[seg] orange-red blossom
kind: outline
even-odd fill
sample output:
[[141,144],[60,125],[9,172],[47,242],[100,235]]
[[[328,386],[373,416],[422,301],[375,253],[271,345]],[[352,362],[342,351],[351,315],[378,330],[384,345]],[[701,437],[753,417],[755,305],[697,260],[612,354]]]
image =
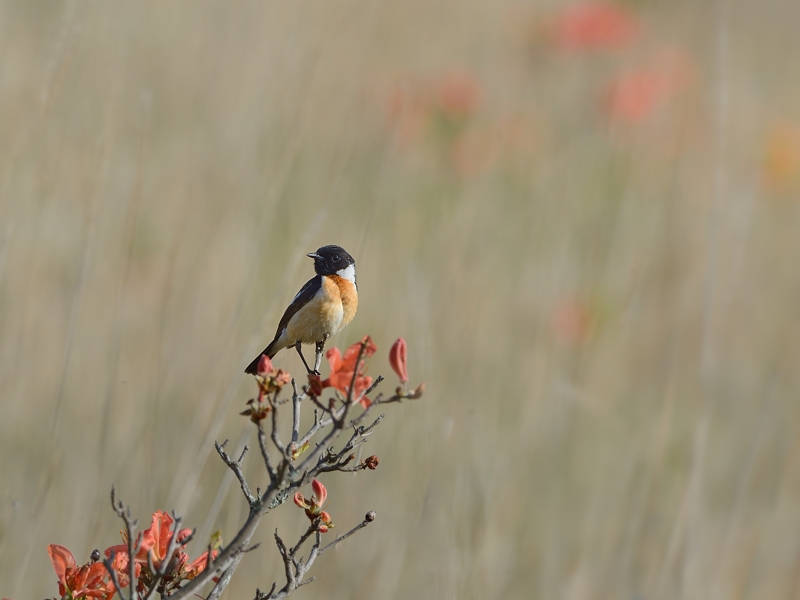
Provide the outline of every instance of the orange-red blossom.
[[321,382],[322,388],[333,387],[347,396],[355,376],[354,389],[351,397],[353,401],[361,403],[366,409],[370,404],[370,400],[364,396],[365,391],[372,385],[373,379],[365,374],[366,370],[365,360],[373,355],[378,350],[369,336],[365,336],[361,341],[354,344],[347,349],[343,356],[338,348],[331,348],[325,353],[330,366],[330,372],[329,377]]
[[255,377],[257,383],[259,388],[259,394],[257,399],[252,399],[247,402],[249,408],[239,414],[250,417],[251,421],[257,423],[266,418],[272,409],[272,407],[266,400],[268,395],[278,391],[285,385],[291,381],[291,375],[282,369],[275,369],[270,359],[267,355],[262,354],[259,360]]
[[312,479],[313,498],[305,499],[302,493],[298,492],[294,495],[294,503],[298,506],[305,509],[306,516],[313,522],[319,520],[318,532],[325,533],[331,528],[334,527],[330,514],[321,509],[327,498],[327,491],[323,484],[316,479]]
[[[177,535],[178,549],[166,577],[177,583],[185,579],[192,579],[205,569],[208,562],[208,552],[203,553],[194,561],[190,562],[188,555],[182,549],[186,546],[181,543],[191,535],[191,529],[183,529],[176,532],[172,530],[174,521],[170,515],[160,510],[153,513],[150,527],[137,537],[136,550],[134,559],[137,564],[137,575],[140,568],[148,568],[148,554],[155,569],[159,569],[164,561],[173,559],[167,554],[173,535]],[[123,531],[123,538],[124,544],[110,547],[105,552],[107,557],[114,553],[116,562],[117,557],[124,556],[125,567],[127,568],[127,535]],[[218,551],[212,551],[212,559],[217,556]]]
[[78,566],[73,554],[65,547],[57,544],[50,544],[47,549],[54,569],[58,578],[60,597],[75,600],[82,598],[99,598],[105,600],[109,600],[115,595],[116,591],[114,584],[110,581],[108,573],[104,565],[100,562],[88,563],[84,565]]
[[[160,510],[153,513],[150,527],[138,536],[135,544],[134,573],[138,580],[137,588],[141,592],[145,591],[154,574],[149,572],[149,559],[155,569],[159,569],[165,561],[171,561],[165,580],[171,581],[176,587],[182,581],[194,578],[205,569],[208,563],[208,552],[204,553],[191,563],[182,543],[191,535],[191,530],[183,529],[176,532],[172,529],[174,521],[170,515]],[[104,564],[100,562],[92,562],[79,566],[71,552],[63,546],[52,544],[47,549],[58,579],[60,596],[69,600],[78,600],[82,598],[99,598],[103,600],[111,600],[117,591]],[[129,587],[129,562],[127,532],[123,530],[123,544],[112,546],[105,550],[104,555],[112,560],[111,567],[115,573],[121,587]],[[172,558],[167,553],[173,536],[177,536],[177,550]],[[212,551],[212,560],[218,555],[218,551]]]

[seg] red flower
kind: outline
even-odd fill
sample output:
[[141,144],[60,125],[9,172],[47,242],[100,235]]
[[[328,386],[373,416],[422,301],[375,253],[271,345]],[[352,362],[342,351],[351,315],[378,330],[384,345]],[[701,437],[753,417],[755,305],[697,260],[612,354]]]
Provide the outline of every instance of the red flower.
[[[169,568],[163,581],[168,582],[169,589],[176,589],[181,581],[194,578],[205,569],[208,559],[208,552],[204,553],[192,563],[184,550],[185,546],[183,542],[191,535],[191,529],[182,529],[176,532],[172,529],[174,522],[173,518],[165,512],[159,510],[152,514],[151,526],[137,537],[135,548],[136,575],[139,579],[137,589],[141,592],[146,591],[152,583],[153,573],[149,571],[148,554],[154,567],[158,569],[169,560]],[[128,558],[127,533],[123,531],[123,544],[110,547],[104,553],[108,557],[114,554],[113,568],[119,573],[121,587],[126,587],[128,583]],[[166,556],[173,536],[177,536],[177,551],[170,557]],[[212,550],[212,561],[218,554],[218,550]]]
[[272,363],[270,358],[265,354],[261,354],[260,358],[258,363],[256,372],[260,375],[264,375],[272,371],[273,369]]
[[267,355],[262,354],[257,367],[256,380],[259,387],[259,396],[258,401],[263,402],[265,395],[279,390],[291,381],[291,375],[282,369],[275,369],[270,359]]
[[50,544],[47,549],[58,579],[60,596],[76,600],[80,598],[99,598],[105,600],[110,600],[116,593],[115,587],[111,581],[106,581],[108,573],[104,565],[100,562],[95,562],[78,567],[73,555],[66,547],[54,544]]
[[391,366],[400,379],[401,383],[406,383],[408,379],[406,361],[407,363],[407,350],[406,343],[401,336],[393,345],[390,350],[389,358]]
[[[120,586],[126,588],[129,584],[129,563],[127,551],[127,545],[123,546],[113,546],[105,551],[106,557],[110,558],[113,551],[114,557],[112,561],[112,567],[117,574]],[[141,571],[141,564],[135,563],[135,575],[138,579]]]
[[313,498],[309,499],[304,498],[303,493],[297,492],[294,496],[294,503],[298,506],[305,509],[306,516],[313,522],[318,519],[319,521],[318,530],[322,533],[324,533],[334,526],[331,520],[331,517],[328,512],[321,510],[327,498],[327,491],[323,484],[316,479],[312,479]]
[[[158,569],[162,561],[169,558],[166,556],[169,544],[174,533],[171,528],[174,522],[171,516],[165,512],[159,510],[152,514],[151,526],[143,532],[137,550],[135,560],[140,563],[147,564],[147,555],[149,551],[152,558],[153,564]],[[184,529],[177,533],[179,543],[191,534],[191,529]]]
[[[366,336],[363,340],[349,347],[343,356],[338,348],[331,348],[325,353],[330,366],[330,373],[328,378],[321,382],[323,388],[328,387],[333,387],[347,396],[357,368],[354,389],[351,398],[354,402],[360,402],[365,407],[369,406],[369,400],[361,395],[372,385],[372,378],[365,375],[366,367],[364,360],[374,354],[377,349],[370,337]],[[361,360],[359,363],[359,354],[361,354]],[[360,350],[364,346],[363,352]]]
[[639,23],[631,13],[619,6],[605,2],[594,2],[590,1],[567,8],[558,17],[553,28],[554,42],[559,48],[570,51],[604,49],[615,50],[630,45],[639,35],[641,28]]
[[[205,570],[209,563],[208,551],[204,552],[194,561],[190,563],[188,555],[182,551],[176,553],[176,564],[170,569],[173,574],[174,580],[178,582],[185,580],[189,580],[194,579],[198,575]],[[211,562],[219,555],[219,551],[211,549]]]

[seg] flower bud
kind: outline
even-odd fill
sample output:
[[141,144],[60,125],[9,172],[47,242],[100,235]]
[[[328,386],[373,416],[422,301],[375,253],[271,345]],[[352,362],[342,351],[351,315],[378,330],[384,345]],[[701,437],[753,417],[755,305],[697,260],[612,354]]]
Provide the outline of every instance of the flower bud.
[[393,345],[390,350],[389,358],[391,367],[399,377],[401,382],[405,384],[408,380],[407,369],[407,350],[406,343],[401,336]]
[[264,375],[272,371],[273,367],[270,358],[265,354],[261,354],[256,371],[260,375]]
[[324,485],[316,479],[312,479],[312,487],[316,501],[316,506],[321,507],[325,503],[327,496],[327,491]]

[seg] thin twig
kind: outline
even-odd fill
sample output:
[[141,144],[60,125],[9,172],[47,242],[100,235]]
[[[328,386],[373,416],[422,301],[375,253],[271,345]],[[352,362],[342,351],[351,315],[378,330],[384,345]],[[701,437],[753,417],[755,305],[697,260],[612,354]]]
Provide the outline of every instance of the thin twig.
[[139,522],[132,517],[130,509],[117,499],[115,487],[112,486],[111,495],[112,506],[117,515],[124,521],[126,529],[129,561],[129,579],[131,588],[130,591],[130,600],[137,600],[138,596],[135,585],[137,581],[135,571],[134,533]]
[[293,377],[291,382],[293,391],[292,395],[293,413],[293,420],[291,441],[296,447],[299,436],[300,420],[300,412],[302,395],[298,393],[296,381]]
[[309,527],[306,531],[300,538],[296,545],[290,550],[290,554],[293,558],[299,550],[305,541],[317,530],[318,526],[318,522],[312,522]]
[[229,584],[234,572],[245,552],[242,552],[228,569],[225,570],[205,600],[217,600],[224,590]]
[[270,459],[266,441],[266,434],[261,422],[258,422],[257,427],[259,444],[263,460],[271,482],[274,483],[276,479],[276,475],[275,470]]
[[272,422],[271,438],[274,444],[281,454],[282,456],[286,457],[286,447],[281,442],[279,438],[278,432],[277,409],[277,396],[280,390],[277,390],[273,396],[268,398],[272,409],[271,414]]
[[249,445],[245,445],[241,455],[238,460],[233,461],[227,453],[224,448],[228,442],[227,438],[220,446],[215,440],[215,447],[220,456],[227,466],[233,471],[240,483],[240,486],[249,504],[253,504],[255,498],[252,494],[244,476],[241,466],[242,461],[246,453],[249,449]]
[[265,594],[257,588],[256,593],[254,600],[269,600],[274,592],[277,585],[274,581],[271,587],[270,591]]
[[[122,591],[119,579],[117,573],[113,568],[113,562],[117,553],[112,552],[110,556],[102,561],[102,563],[109,575],[110,580],[119,594],[121,600],[128,600]],[[132,585],[130,589],[134,589]]]
[[354,534],[361,529],[365,527],[375,520],[376,516],[375,511],[370,511],[362,522],[346,533],[338,537],[320,550],[319,551],[320,555],[335,545]]

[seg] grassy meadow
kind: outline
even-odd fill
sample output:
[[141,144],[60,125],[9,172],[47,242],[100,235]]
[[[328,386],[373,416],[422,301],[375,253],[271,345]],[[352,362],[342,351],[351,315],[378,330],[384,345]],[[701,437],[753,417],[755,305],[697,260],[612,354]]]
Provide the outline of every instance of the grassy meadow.
[[[396,385],[385,356],[398,335],[408,340],[410,383],[427,382],[424,399],[392,406],[363,451],[381,457],[376,472],[328,475],[329,509],[341,534],[374,509],[378,520],[316,562],[314,582],[295,593],[301,599],[800,599],[800,245],[800,83],[796,76],[798,6],[783,0],[694,2],[629,1],[614,3],[499,0],[106,3],[3,2],[0,14],[0,597],[18,600],[56,596],[58,587],[45,547],[62,543],[83,563],[92,550],[118,543],[121,525],[109,504],[112,484],[145,526],[152,511],[176,509],[199,535],[189,554],[199,555],[213,530],[231,539],[247,510],[237,484],[213,450],[213,440],[255,444],[248,421],[238,414],[256,389],[242,368],[270,341],[283,309],[312,272],[306,253],[331,242],[344,246],[357,260],[360,301],[357,317],[332,343],[343,348],[370,333],[379,349],[369,369]],[[250,598],[284,577],[272,532],[291,538],[306,528],[301,510],[289,504],[266,518],[224,598]],[[253,488],[265,480],[255,451],[244,464]],[[294,352],[281,352],[275,364],[299,375],[303,367]]]

